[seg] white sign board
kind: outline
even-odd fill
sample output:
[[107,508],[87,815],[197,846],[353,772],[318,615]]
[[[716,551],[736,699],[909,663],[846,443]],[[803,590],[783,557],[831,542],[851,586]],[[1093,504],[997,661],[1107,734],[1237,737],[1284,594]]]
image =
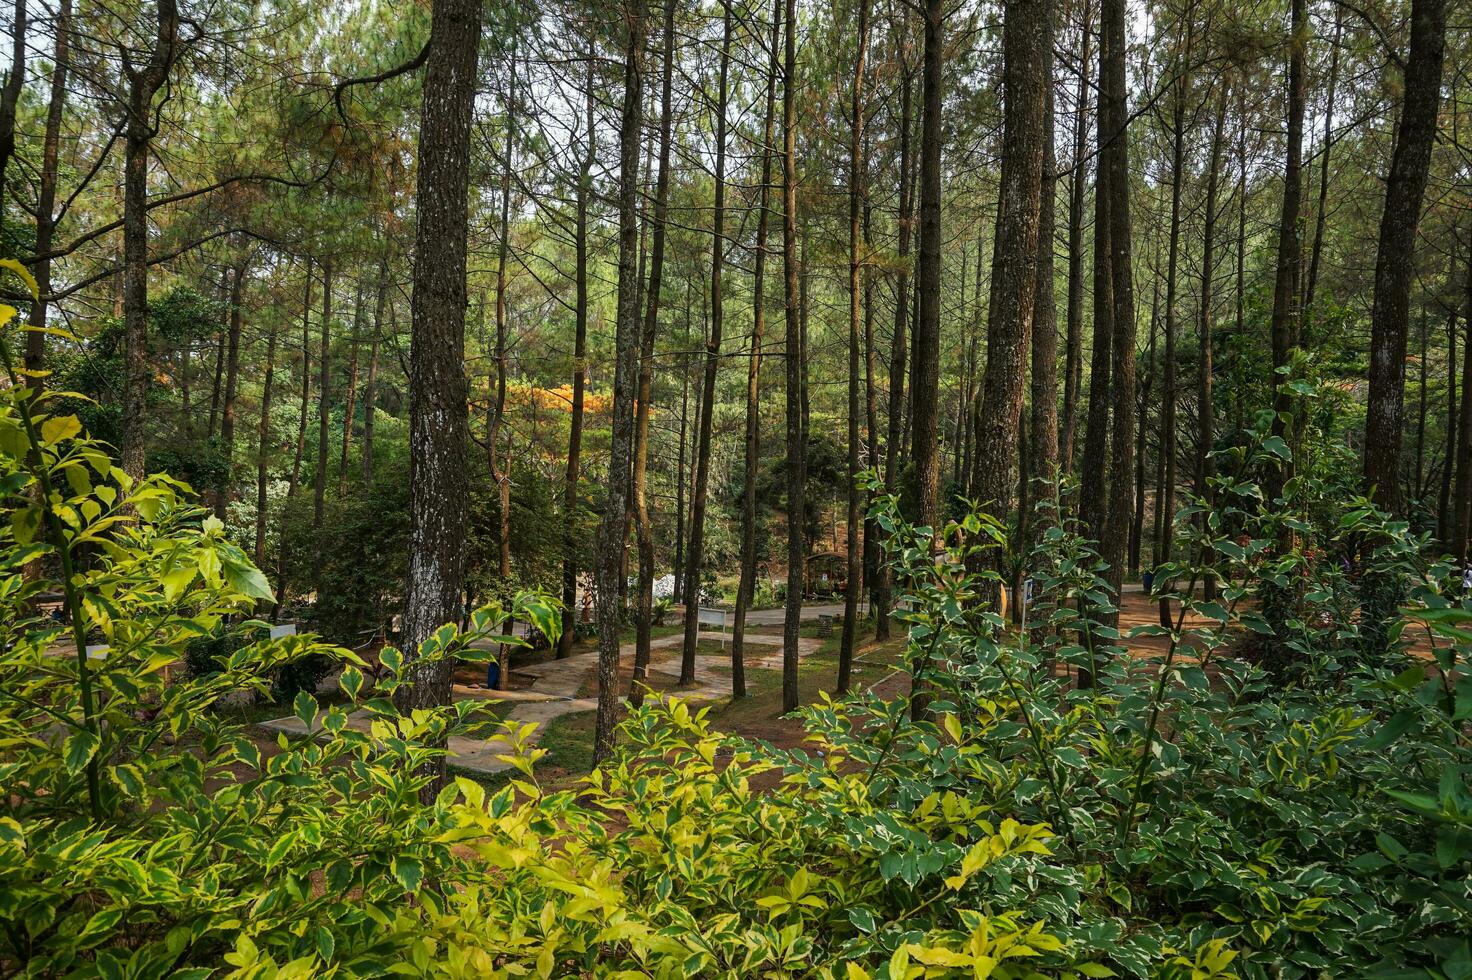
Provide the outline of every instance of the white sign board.
[[280,624],[271,626],[269,630],[269,639],[275,639],[297,635],[297,628],[296,624]]
[[701,607],[697,611],[698,624],[714,626],[725,629],[728,614],[724,609]]
[[85,649],[87,659],[92,660],[105,660],[110,647],[105,644],[87,645]]

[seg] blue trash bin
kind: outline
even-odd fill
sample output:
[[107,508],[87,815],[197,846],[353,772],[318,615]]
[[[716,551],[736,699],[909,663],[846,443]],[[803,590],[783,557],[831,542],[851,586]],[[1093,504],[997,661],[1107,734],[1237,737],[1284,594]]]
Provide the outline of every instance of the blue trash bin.
[[1145,570],[1141,576],[1141,582],[1143,590],[1146,594],[1152,593],[1153,580],[1154,578],[1153,570]]
[[487,664],[486,685],[489,689],[499,689],[500,673],[500,667],[498,662],[492,660]]

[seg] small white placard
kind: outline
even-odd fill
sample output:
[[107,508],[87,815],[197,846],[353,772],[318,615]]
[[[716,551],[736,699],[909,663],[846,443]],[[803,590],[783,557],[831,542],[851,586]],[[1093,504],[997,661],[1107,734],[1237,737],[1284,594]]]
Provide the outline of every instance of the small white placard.
[[269,639],[276,639],[289,636],[293,636],[297,634],[297,628],[296,624],[281,624],[271,626],[269,630]]
[[105,660],[107,653],[110,649],[109,645],[103,644],[96,644],[86,646],[85,650],[88,660]]

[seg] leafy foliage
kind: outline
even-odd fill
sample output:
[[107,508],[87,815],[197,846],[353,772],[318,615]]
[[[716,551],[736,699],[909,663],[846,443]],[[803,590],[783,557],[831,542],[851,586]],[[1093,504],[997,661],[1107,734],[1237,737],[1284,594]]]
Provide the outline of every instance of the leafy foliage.
[[[720,734],[683,702],[651,702],[624,723],[622,751],[577,790],[549,792],[537,783],[529,725],[483,720],[476,700],[401,715],[392,698],[424,662],[484,657],[511,615],[555,637],[556,609],[533,594],[476,611],[465,630],[447,624],[409,657],[389,646],[375,666],[308,636],[261,639],[249,612],[270,594],[263,577],[168,477],[131,482],[52,393],[37,395],[17,377],[0,398],[0,476],[7,518],[0,526],[0,779],[0,967],[36,976],[553,975],[1081,978],[1458,977],[1472,962],[1472,795],[1468,783],[1472,609],[1443,591],[1442,568],[1417,569],[1406,528],[1355,502],[1330,525],[1303,521],[1304,548],[1346,533],[1370,542],[1437,641],[1432,661],[1357,657],[1357,625],[1289,615],[1281,638],[1305,663],[1289,685],[1227,654],[1237,632],[1265,628],[1251,607],[1298,565],[1240,527],[1281,520],[1251,507],[1257,491],[1229,473],[1218,480],[1219,509],[1193,502],[1180,515],[1182,562],[1161,581],[1221,581],[1220,600],[1181,588],[1176,627],[1135,627],[1134,637],[1165,640],[1161,658],[1132,660],[1096,614],[1112,602],[1091,546],[1065,526],[1051,529],[1030,562],[1039,587],[1028,630],[1009,635],[983,599],[996,580],[986,557],[1006,540],[1000,524],[975,513],[938,531],[907,525],[891,497],[874,508],[905,595],[908,667],[930,680],[930,709],[915,723],[907,699],[865,695],[806,709],[809,748],[795,752]],[[279,667],[315,655],[336,661],[345,703],[325,708],[304,691],[293,702],[303,734],[265,739],[225,720],[215,707],[234,691],[264,691]],[[461,776],[422,799],[460,738],[495,737],[517,776],[496,791]],[[244,639],[213,674],[167,673],[191,640],[221,632]],[[1354,614],[1345,579],[1306,584],[1293,607]],[[1092,687],[1068,684],[1067,673],[1088,669]],[[59,619],[43,610],[56,591],[65,598]],[[1261,437],[1249,452],[1276,454]]]

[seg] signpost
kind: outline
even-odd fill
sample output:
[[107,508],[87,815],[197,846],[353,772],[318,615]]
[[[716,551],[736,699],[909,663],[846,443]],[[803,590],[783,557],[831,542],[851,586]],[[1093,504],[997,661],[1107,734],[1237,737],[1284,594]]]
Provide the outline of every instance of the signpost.
[[727,641],[726,630],[729,613],[725,610],[712,607],[697,607],[697,620],[698,626],[715,626],[721,631],[721,641],[723,649]]

